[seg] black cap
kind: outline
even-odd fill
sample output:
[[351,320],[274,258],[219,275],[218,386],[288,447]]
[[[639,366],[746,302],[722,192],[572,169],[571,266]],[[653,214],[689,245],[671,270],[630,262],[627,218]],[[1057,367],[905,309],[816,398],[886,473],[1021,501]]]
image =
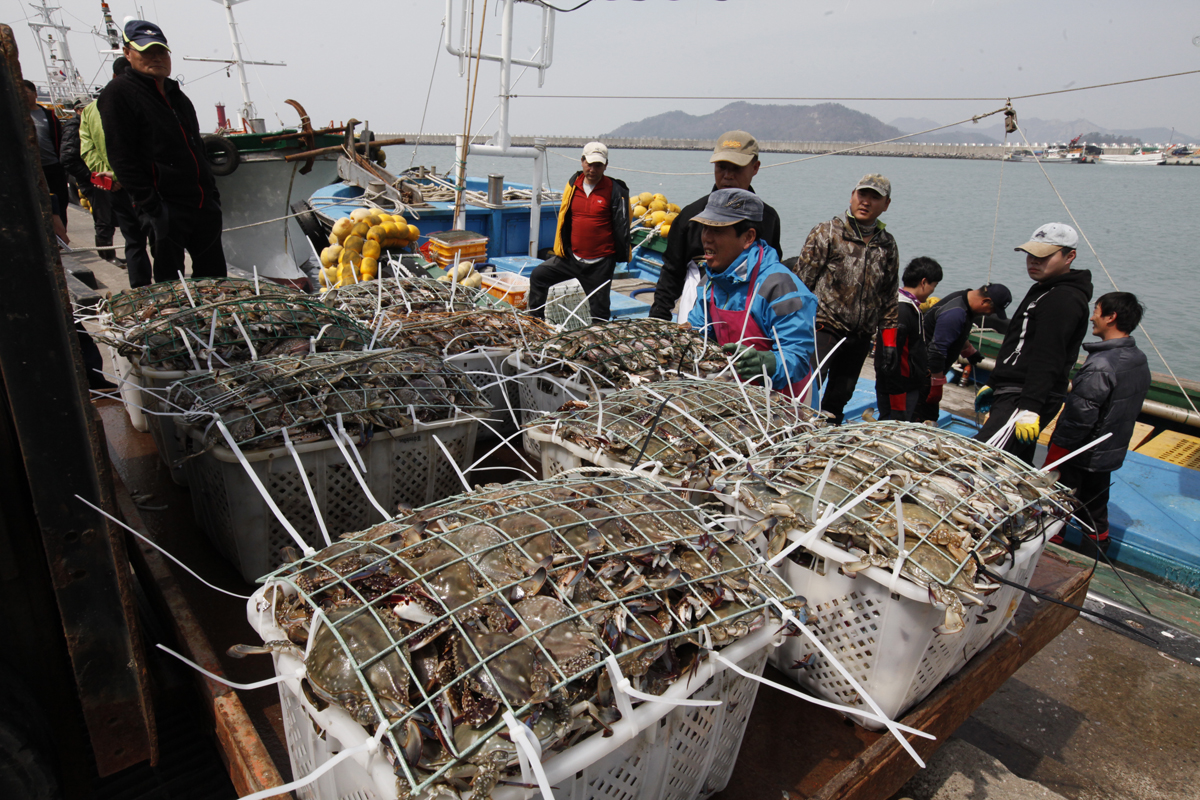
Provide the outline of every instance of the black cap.
[[124,36],[124,42],[140,52],[144,51],[151,46],[160,45],[170,51],[165,35],[159,26],[151,22],[143,20],[130,20],[125,25],[123,30]]
[[992,301],[993,309],[993,315],[1002,319],[1007,319],[1005,310],[1011,302],[1012,298],[1011,292],[1005,285],[997,283],[992,283],[984,286],[980,291]]

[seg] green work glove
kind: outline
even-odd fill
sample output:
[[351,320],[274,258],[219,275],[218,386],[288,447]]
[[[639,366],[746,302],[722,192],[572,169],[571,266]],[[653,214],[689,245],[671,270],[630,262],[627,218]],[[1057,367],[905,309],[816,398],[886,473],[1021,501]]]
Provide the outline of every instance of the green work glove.
[[1033,411],[1022,411],[1015,422],[1014,435],[1020,441],[1026,443],[1036,442],[1040,433],[1040,418],[1038,413]]
[[773,351],[759,351],[745,345],[734,343],[730,343],[723,346],[723,352],[733,355],[737,374],[743,380],[751,380],[762,375],[765,368],[769,381],[775,372],[776,358]]
[[993,401],[993,388],[985,384],[977,393],[974,402],[974,408],[977,413],[987,413],[991,409]]

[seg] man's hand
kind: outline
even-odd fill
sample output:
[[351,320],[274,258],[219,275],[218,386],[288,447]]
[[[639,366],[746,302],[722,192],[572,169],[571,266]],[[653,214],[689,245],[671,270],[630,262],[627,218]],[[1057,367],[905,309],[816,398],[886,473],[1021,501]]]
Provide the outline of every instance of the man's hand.
[[897,372],[899,365],[899,355],[896,344],[897,328],[886,328],[881,330],[880,345],[875,355],[875,363],[880,373],[886,375],[892,375]]
[[762,375],[764,367],[769,378],[774,374],[776,363],[775,354],[771,351],[759,351],[743,344],[729,343],[722,348],[725,353],[733,355],[735,369],[740,378],[744,380],[751,380]]
[[991,410],[993,399],[993,388],[989,386],[985,385],[977,392],[974,403],[976,413],[986,413]]
[[940,404],[943,394],[943,386],[947,383],[947,379],[944,373],[932,374],[930,380],[930,390],[925,401],[929,404],[934,405]]
[[1026,443],[1031,443],[1036,442],[1040,432],[1040,419],[1038,413],[1033,411],[1022,411],[1017,418],[1014,433],[1015,437],[1020,441]]
[[976,366],[985,358],[981,351],[975,351],[965,358],[971,366]]

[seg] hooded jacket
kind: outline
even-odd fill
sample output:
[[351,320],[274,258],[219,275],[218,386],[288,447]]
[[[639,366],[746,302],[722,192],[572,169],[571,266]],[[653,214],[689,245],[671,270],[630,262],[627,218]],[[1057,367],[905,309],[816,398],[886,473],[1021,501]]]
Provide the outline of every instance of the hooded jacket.
[[843,215],[813,227],[795,265],[795,273],[819,300],[817,328],[862,338],[871,337],[880,328],[895,328],[898,322],[899,255],[894,237],[879,223],[868,244],[864,241]]
[[138,209],[152,216],[158,216],[164,201],[195,209],[218,203],[216,186],[208,167],[194,107],[175,81],[165,78],[161,92],[154,79],[130,69],[113,79],[102,92],[97,104],[103,124],[107,154],[116,177]]
[[[683,291],[689,263],[702,257],[704,250],[701,240],[701,225],[690,225],[692,219],[706,208],[709,195],[705,195],[682,208],[678,216],[672,224],[667,239],[667,245],[649,316],[666,320],[674,320],[673,308]],[[782,255],[780,218],[775,209],[764,203],[763,220],[755,225],[760,238],[766,241],[778,254]],[[718,187],[714,184],[712,191],[717,191]],[[754,192],[752,185],[747,191]]]
[[1050,442],[1071,451],[1111,431],[1111,437],[1090,450],[1075,457],[1071,463],[1080,469],[1091,472],[1114,471],[1121,466],[1125,458],[1136,420],[1151,383],[1151,376],[1146,357],[1130,336],[1082,345],[1089,356],[1072,380],[1072,386]]
[[76,179],[80,193],[86,195],[92,190],[91,173],[81,155],[80,128],[81,117],[76,116],[63,121],[62,126],[62,140],[60,152],[60,161],[67,173]]
[[[920,389],[929,376],[929,361],[925,342],[924,321],[917,301],[901,291],[898,295],[898,320],[895,344],[899,356],[896,360],[895,372],[888,374],[881,372],[879,360],[875,362],[877,388],[884,394],[899,394]],[[877,341],[876,347],[880,348],[883,342]]]
[[707,300],[711,296],[718,308],[725,310],[745,310],[750,275],[761,251],[762,259],[750,308],[751,316],[765,334],[777,342],[771,347],[776,356],[776,367],[772,379],[773,388],[781,391],[808,374],[815,336],[814,321],[817,309],[817,299],[779,260],[777,252],[760,238],[721,273],[710,276],[708,286],[704,287],[688,316],[688,321],[694,330],[711,336]]
[[[611,205],[614,242],[614,256],[617,262],[627,262],[631,254],[631,242],[629,190],[626,184],[621,180],[605,176],[613,182]],[[569,180],[564,190],[558,218],[555,243],[553,250],[554,254],[565,259],[570,248],[572,216],[570,212],[572,198],[576,189],[576,184],[583,171],[577,171]]]
[[1039,411],[1052,396],[1066,394],[1070,371],[1075,364],[1087,327],[1093,290],[1090,270],[1070,270],[1064,274],[1035,283],[1029,290],[1013,315],[996,360],[989,383],[997,392],[1020,391],[1019,410]]

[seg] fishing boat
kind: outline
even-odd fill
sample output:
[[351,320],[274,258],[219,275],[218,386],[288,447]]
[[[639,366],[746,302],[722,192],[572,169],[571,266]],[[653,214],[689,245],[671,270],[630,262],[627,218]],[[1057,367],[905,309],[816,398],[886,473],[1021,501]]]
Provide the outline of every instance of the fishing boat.
[[1145,147],[1139,147],[1127,154],[1104,154],[1097,156],[1098,163],[1120,165],[1158,165],[1164,163],[1165,157],[1164,153],[1155,148]]

